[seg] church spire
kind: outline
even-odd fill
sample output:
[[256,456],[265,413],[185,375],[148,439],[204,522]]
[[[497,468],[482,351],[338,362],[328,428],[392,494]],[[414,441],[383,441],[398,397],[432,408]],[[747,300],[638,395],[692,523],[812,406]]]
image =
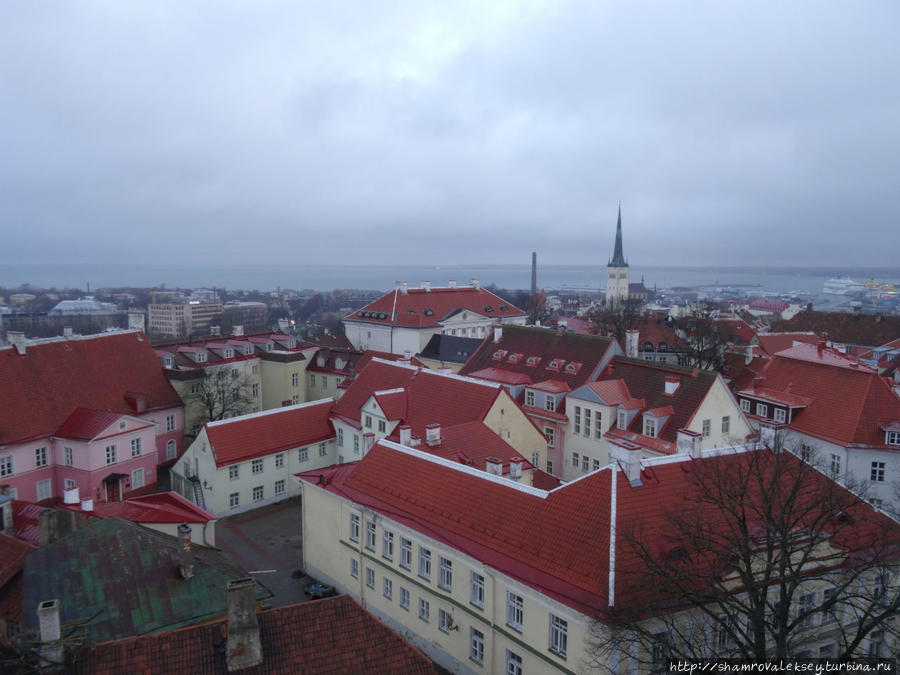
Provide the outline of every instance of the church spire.
[[621,209],[621,202],[618,209],[618,215],[614,254],[608,266],[613,267],[627,267],[628,265],[623,255],[622,236]]

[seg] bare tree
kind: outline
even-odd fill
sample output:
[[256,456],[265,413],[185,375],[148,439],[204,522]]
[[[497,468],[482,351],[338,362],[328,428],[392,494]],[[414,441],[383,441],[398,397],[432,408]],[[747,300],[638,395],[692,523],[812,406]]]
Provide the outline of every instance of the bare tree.
[[185,401],[187,405],[199,409],[202,419],[198,420],[198,424],[242,415],[252,411],[254,407],[259,405],[258,387],[247,374],[227,367],[206,368],[203,378],[192,382],[191,392],[187,395]]
[[699,368],[705,370],[720,371],[725,364],[725,349],[730,341],[722,326],[715,321],[717,311],[715,307],[707,304],[697,307],[693,314],[684,316],[674,321],[673,328],[682,340],[679,346],[679,362],[683,365]]
[[[595,634],[598,660],[611,652],[639,658],[652,669],[666,668],[670,659],[690,660],[713,657],[764,659],[828,656],[838,658],[885,656],[900,606],[897,577],[900,565],[900,526],[791,453],[765,449],[687,462],[690,488],[677,498],[665,523],[638,523],[622,528],[621,577],[625,596],[638,599],[633,603],[615,608],[606,621],[597,624]],[[823,644],[833,653],[819,651]]]
[[596,328],[599,335],[615,337],[619,342],[624,347],[626,330],[630,330],[641,313],[642,300],[634,299],[628,299],[611,304],[603,303],[598,305],[588,312],[588,317]]

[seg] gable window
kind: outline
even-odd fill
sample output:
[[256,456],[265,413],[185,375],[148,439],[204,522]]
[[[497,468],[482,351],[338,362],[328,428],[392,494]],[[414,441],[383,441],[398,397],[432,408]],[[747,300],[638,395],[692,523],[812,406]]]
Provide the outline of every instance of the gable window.
[[382,556],[386,559],[393,560],[394,540],[394,533],[389,530],[384,530],[383,533]]
[[385,433],[386,431],[386,422],[383,420],[379,420],[378,423],[378,432],[381,433]]
[[259,458],[261,459],[256,459],[252,460],[251,465],[251,474],[259,474],[263,472],[263,459]]
[[525,399],[525,404],[528,406],[534,407],[535,401],[535,396],[534,392],[530,390],[526,390]]
[[366,523],[366,536],[365,545],[366,549],[374,551],[376,543],[376,526],[374,522],[367,520]]
[[532,465],[536,468],[539,468],[540,457],[540,453],[535,451],[532,455],[531,460]]
[[574,406],[574,414],[573,427],[574,433],[578,434],[581,433],[581,406]]
[[723,416],[721,426],[721,434],[728,434],[730,431],[730,416]]
[[885,462],[874,461],[871,463],[870,480],[874,482],[883,482],[885,478]]
[[524,602],[522,597],[510,591],[507,592],[506,620],[506,624],[512,628],[520,632],[522,631],[523,625]]
[[337,444],[340,448],[344,446],[344,432],[343,428],[339,427],[338,426],[337,433]]
[[781,408],[773,407],[773,418],[775,422],[780,422],[782,423],[786,421],[786,415],[785,410]]
[[545,400],[545,409],[548,411],[555,411],[556,407],[556,402],[554,397],[548,395]]
[[618,429],[623,430],[627,429],[627,414],[625,410],[618,410],[617,423]]
[[549,620],[549,650],[563,657],[566,657],[567,647],[567,621],[564,620],[551,614]]
[[441,557],[439,559],[439,571],[438,586],[445,590],[451,590],[452,584],[452,562],[451,560]]
[[748,413],[751,411],[751,402],[747,399],[742,398],[740,401],[740,406],[742,411]]
[[400,566],[408,570],[411,569],[412,549],[412,544],[411,540],[401,537],[400,540],[400,560],[399,562]]
[[64,450],[64,466],[73,466],[73,448],[65,445]]
[[547,443],[548,447],[554,447],[555,443],[555,432],[554,428],[550,427],[544,427],[544,433],[547,439]]
[[176,419],[175,415],[166,415],[166,431],[169,432],[174,431],[176,427]]
[[349,537],[351,541],[358,542],[360,535],[360,519],[359,515],[355,514],[350,514],[349,525]]
[[757,403],[756,406],[756,415],[760,417],[767,417],[768,413],[768,408],[767,404]]
[[292,376],[292,386],[294,387],[298,387],[299,385],[299,374],[297,373],[293,373]]
[[419,566],[418,575],[425,580],[430,580],[431,574],[431,551],[420,546],[419,551]]
[[230,465],[228,469],[229,473],[229,480],[234,481],[239,479],[239,465]]
[[591,435],[591,417],[592,417],[590,409],[584,408],[584,435],[589,438]]
[[141,445],[141,438],[134,438],[136,439],[131,439],[130,443],[131,447],[131,453],[132,457],[139,456],[141,453],[142,448]]
[[470,603],[480,608],[484,608],[484,596],[485,592],[484,577],[473,571],[470,574]]
[[46,466],[48,461],[47,458],[47,446],[35,448],[35,467],[41,467]]
[[841,471],[841,459],[840,455],[835,454],[831,454],[830,461],[830,471],[832,479],[838,479],[840,475]]
[[643,434],[648,437],[655,438],[657,433],[657,429],[656,418],[647,415],[644,419],[644,425]]
[[706,438],[710,437],[711,433],[711,422],[708,418],[702,421],[702,437]]
[[365,417],[365,421],[364,426],[367,428],[372,428],[372,419],[371,415],[366,415]]
[[106,464],[111,464],[117,462],[117,448],[115,444],[110,445],[106,446],[105,450],[106,458]]

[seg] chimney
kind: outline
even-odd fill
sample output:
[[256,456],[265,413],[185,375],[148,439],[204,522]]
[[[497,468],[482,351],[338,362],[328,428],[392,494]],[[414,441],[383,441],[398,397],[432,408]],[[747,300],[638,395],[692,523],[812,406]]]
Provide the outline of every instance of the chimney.
[[24,332],[18,331],[7,331],[7,337],[8,341],[16,350],[19,355],[23,355],[26,353],[25,336]]
[[627,330],[625,338],[625,356],[631,358],[638,358],[639,330]]
[[86,512],[93,512],[93,498],[81,498],[81,509]]
[[400,291],[404,295],[408,294],[408,283],[405,281],[395,281],[395,289]]
[[437,446],[441,444],[441,426],[437,423],[433,423],[426,425],[426,443],[430,446]]
[[244,335],[243,325],[236,325],[232,327],[232,336],[235,337],[239,337]]
[[375,441],[375,434],[372,432],[368,432],[363,435],[364,441],[364,454],[370,450],[373,446]]
[[63,329],[63,337],[66,339],[71,339],[73,334],[73,330],[71,326],[65,326]]
[[65,489],[63,503],[66,504],[77,504],[80,502],[79,493],[79,489],[76,485],[75,487]]
[[665,378],[665,394],[668,396],[673,396],[677,390],[680,385],[680,377],[672,375],[667,375]]
[[632,486],[637,486],[642,484],[640,476],[641,468],[641,451],[640,446],[626,441],[614,441],[610,440],[610,456],[611,460],[619,463],[624,471],[629,481]]
[[753,345],[749,343],[746,347],[745,358],[745,365],[748,365],[753,359]]
[[209,334],[213,336],[217,336],[221,333],[220,332],[221,329],[219,325],[210,325],[209,330]]
[[502,337],[502,331],[503,333],[502,325],[495,325],[493,328],[493,343],[499,343]]
[[486,470],[488,474],[499,476],[502,476],[502,463],[500,459],[493,457],[487,457],[485,461],[486,461]]
[[39,515],[39,542],[41,546],[52,543],[64,537],[77,529],[76,512],[59,508],[48,508],[41,511]]
[[182,523],[177,529],[178,536],[179,558],[179,571],[182,579],[187,580],[191,579],[194,574],[194,564],[193,560],[191,536],[191,528],[186,523]]
[[690,456],[697,459],[701,458],[701,445],[702,437],[699,433],[683,428],[677,431],[677,453]]
[[431,290],[431,282],[428,280],[424,280],[420,282],[420,284],[421,288],[425,290],[426,292],[430,292]]
[[0,505],[0,528],[8,533],[12,531],[13,527],[13,521],[12,504],[10,500],[4,504]]
[[287,332],[289,328],[290,324],[289,319],[285,318],[278,318],[278,327],[281,332]]
[[470,279],[470,285],[471,285],[473,289],[477,290],[481,289],[480,280],[476,279],[472,278],[474,279]]
[[457,288],[457,284],[455,280],[449,280],[448,283],[448,287],[452,289],[453,289]]
[[227,671],[232,672],[261,664],[263,657],[256,611],[256,581],[250,577],[230,581],[227,587],[227,599],[228,611],[226,657]]
[[522,469],[523,459],[520,457],[514,457],[510,459],[510,467],[509,478],[515,480],[521,479],[522,473]]
[[407,365],[411,365],[411,352],[408,350],[404,350],[402,357],[399,361],[402,364]]
[[806,311],[812,312],[813,310],[813,304],[814,303],[810,302],[808,303],[807,304]]
[[399,427],[399,436],[401,445],[409,447],[411,444],[411,428],[409,424],[404,424]]
[[143,312],[133,311],[128,311],[128,329],[137,330],[143,332],[145,328],[145,321]]
[[43,666],[63,665],[63,646],[60,642],[61,636],[61,630],[59,612],[59,603],[56,599],[41,602],[38,606],[37,611],[41,646],[39,650],[41,661]]

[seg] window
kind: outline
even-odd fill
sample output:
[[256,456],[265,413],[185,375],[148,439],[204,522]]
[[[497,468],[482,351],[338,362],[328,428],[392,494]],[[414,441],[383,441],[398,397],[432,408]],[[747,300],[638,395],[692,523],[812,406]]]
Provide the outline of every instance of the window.
[[383,595],[386,599],[391,600],[392,598],[392,580],[386,577],[383,580]]
[[584,411],[584,435],[589,438],[591,435],[591,410],[586,408]]
[[354,434],[353,439],[353,448],[354,454],[359,454],[359,436],[356,434]]
[[366,583],[367,587],[374,589],[375,587],[375,572],[373,568],[366,567]]
[[316,377],[314,374],[310,374],[309,377],[309,386],[311,387],[315,387]]
[[508,591],[507,594],[507,601],[506,624],[520,632],[522,631],[523,623],[523,597]]
[[886,444],[891,445],[900,445],[900,431],[886,431]]
[[439,559],[439,571],[438,586],[445,590],[451,590],[452,586],[452,561],[441,556]]
[[551,460],[547,460],[547,465],[546,472],[552,474],[553,472],[553,463]]
[[773,408],[773,418],[775,422],[785,423],[786,419],[786,414],[784,409],[775,407],[777,408]]
[[388,530],[384,530],[383,535],[382,556],[389,560],[393,560],[394,537],[394,533]]
[[832,478],[836,479],[840,476],[841,470],[841,457],[836,454],[831,454],[830,463],[830,470]]
[[142,446],[141,443],[141,438],[135,438],[130,440],[131,449],[131,453],[132,457],[135,457],[141,455]]
[[555,411],[556,407],[556,402],[554,396],[547,395],[545,399],[545,409],[548,411]]
[[229,465],[229,480],[235,481],[239,479],[239,465]]
[[292,386],[294,387],[298,387],[299,385],[299,374],[297,373],[293,373],[292,376]]
[[603,432],[602,425],[602,415],[599,411],[595,415],[595,425],[594,423],[595,431],[595,438],[598,440],[602,439]]
[[430,616],[430,604],[425,598],[419,598],[419,618],[424,621],[428,623]]
[[592,470],[596,471],[600,469],[600,461],[597,459],[593,459]]
[[319,452],[319,456],[321,457],[325,457],[327,453],[326,445],[327,444],[323,442],[319,444],[318,448]]
[[438,629],[445,633],[449,633],[453,624],[453,622],[451,614],[442,609],[439,609],[438,622]]
[[485,592],[484,577],[474,571],[470,573],[470,603],[480,608],[484,608],[484,598]]
[[531,460],[532,465],[536,468],[540,468],[540,453],[535,451],[532,455]]
[[276,454],[274,460],[276,469],[284,468],[284,453],[280,453]]
[[836,604],[828,604],[833,600],[836,590],[834,587],[823,589],[822,608],[820,614],[821,624],[826,625],[835,619],[837,614],[837,609]]
[[259,474],[263,472],[263,459],[259,458],[261,459],[256,459],[252,460],[251,465],[251,474]]
[[350,571],[351,577],[355,578],[359,578],[359,561],[355,558],[351,558],[350,563]]
[[200,384],[198,383],[192,383],[190,388],[191,394],[195,394],[199,393],[200,389]]
[[576,468],[579,466],[580,461],[580,457],[579,453],[573,453],[572,456],[572,466]]
[[[76,483],[74,480],[66,478],[65,480],[64,478],[64,490],[68,490],[72,489],[76,487]],[[2,526],[0,526],[0,529],[2,529]]]
[[473,661],[479,664],[483,664],[484,656],[484,634],[474,628],[470,628],[470,647],[469,658]]
[[[739,629],[735,617],[730,617],[727,615],[720,615],[718,621],[718,632],[717,639],[718,649],[720,653],[726,653],[735,647],[735,642],[733,636],[733,632]],[[777,615],[778,611],[776,606],[775,612]]]
[[284,493],[286,484],[284,479],[276,481],[274,485],[274,494],[279,495]]
[[669,644],[669,637],[668,633],[663,632],[652,635],[651,654],[651,673],[667,673],[670,653]]
[[366,415],[365,417],[364,426],[367,428],[372,428],[372,419],[371,415]]
[[574,411],[573,430],[575,434],[581,433],[581,410],[580,406],[575,406]]
[[399,593],[399,604],[401,608],[408,611],[410,602],[410,595],[408,589],[400,586]]
[[166,415],[166,431],[169,432],[174,431],[176,427],[176,420],[175,415]]
[[234,492],[229,495],[229,506],[233,509],[238,507],[240,503],[239,500],[239,492]]
[[252,498],[254,502],[263,500],[264,496],[264,491],[263,486],[256,486],[252,488]]
[[555,443],[555,430],[551,427],[544,427],[544,433],[547,439],[547,443],[548,447],[554,447]]
[[730,416],[723,416],[721,424],[721,434],[728,434],[730,431]]
[[882,510],[883,506],[883,501],[882,499],[874,498],[869,498],[868,500],[871,505],[877,509]]
[[[239,400],[240,396],[239,389],[234,387],[231,391],[232,395],[232,400],[233,402],[237,402]],[[294,401],[295,403],[298,401]]]
[[521,656],[509,650],[506,650],[506,675],[523,675],[523,662]]
[[65,445],[64,450],[64,466],[73,466],[73,448]]
[[567,621],[564,620],[551,614],[549,621],[549,650],[563,657],[566,657],[567,647]]
[[144,468],[139,468],[131,471],[131,488],[135,489],[144,487],[145,483],[145,479]]
[[708,418],[702,421],[702,437],[706,438],[710,437],[711,433],[711,422]]
[[582,458],[582,471],[586,472],[589,470],[590,460],[590,459],[587,455],[583,455]]
[[412,542],[408,539],[400,537],[400,560],[399,562],[400,566],[408,570],[411,569],[412,546]]
[[748,413],[751,411],[751,402],[747,399],[741,399],[740,402],[740,406],[742,411]]
[[767,417],[768,412],[768,408],[767,404],[757,403],[756,406],[756,415],[760,417]]
[[430,580],[431,574],[431,551],[421,547],[419,549],[419,564],[418,575],[426,580]]
[[344,446],[344,429],[339,427],[337,430],[337,444],[340,448]]
[[51,498],[51,479],[46,479],[37,482],[36,486],[37,494],[37,501],[39,502]]
[[624,430],[627,428],[627,414],[625,410],[619,410],[617,417],[617,425],[619,429]]
[[871,463],[870,480],[874,482],[883,482],[885,475],[885,463],[876,461]]
[[369,550],[374,551],[376,542],[376,524],[372,521],[366,520],[366,529],[365,548]]
[[648,437],[655,438],[656,436],[656,419],[649,416],[645,416],[644,421],[644,425],[643,434]]
[[117,460],[117,448],[115,444],[112,444],[105,447],[106,457],[106,463],[109,464],[115,463]]
[[251,396],[255,398],[259,398],[259,384],[254,382],[251,386]]
[[359,515],[355,514],[350,514],[349,529],[349,537],[351,541],[358,542],[360,535],[360,520]]
[[35,467],[42,467],[47,465],[47,446],[35,448]]
[[[236,368],[232,368],[231,371],[231,378],[236,380],[239,375],[238,369]],[[229,357],[226,353],[226,358],[230,358]]]
[[308,461],[308,449],[306,448],[301,448],[298,453],[298,458],[300,462],[304,462]]
[[525,404],[528,406],[534,407],[535,400],[535,396],[534,392],[530,390],[526,390],[525,399]]
[[171,460],[176,458],[177,452],[177,446],[175,440],[168,440],[166,446],[166,454],[167,460]]
[[[259,365],[254,363],[251,367],[251,373],[256,376],[259,372]],[[245,355],[252,355],[253,351],[252,345],[245,348]]]

